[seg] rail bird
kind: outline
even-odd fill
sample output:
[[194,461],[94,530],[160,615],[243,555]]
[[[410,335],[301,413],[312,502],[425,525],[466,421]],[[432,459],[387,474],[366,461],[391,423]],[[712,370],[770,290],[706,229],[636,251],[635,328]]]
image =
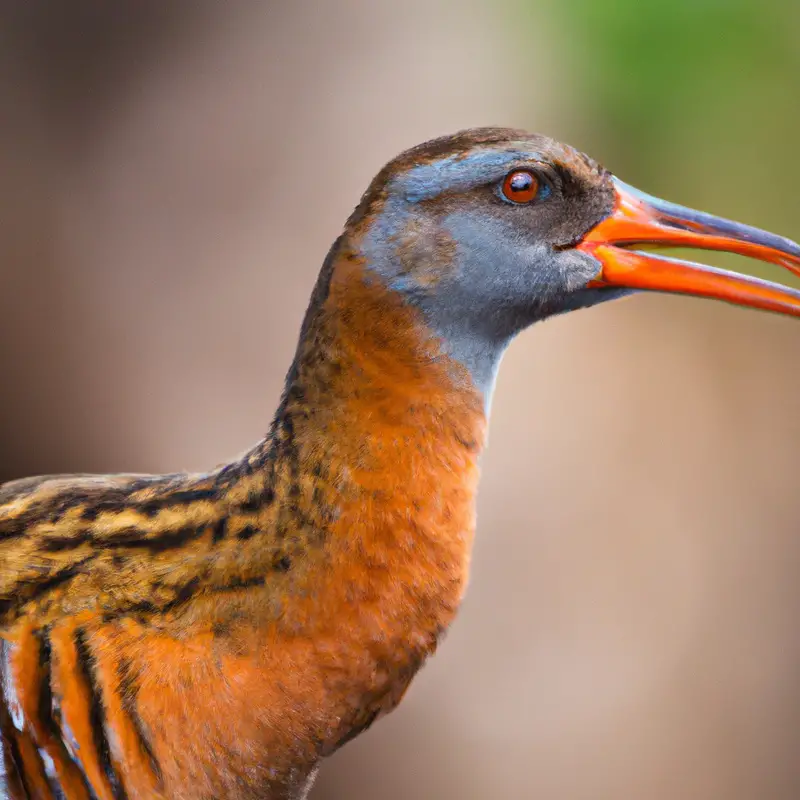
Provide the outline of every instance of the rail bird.
[[582,153],[542,136],[506,129],[474,129],[419,145],[395,158],[373,180],[324,262],[306,314],[282,398],[267,435],[242,457],[204,474],[36,477],[0,487],[0,795],[9,798],[208,800],[212,798],[295,800],[306,796],[319,762],[394,707],[453,619],[465,589],[474,528],[478,467],[495,377],[503,352],[515,335],[538,320],[643,290],[695,294],[800,317],[800,292],[768,282],[663,256],[652,245],[726,250],[779,264],[800,275],[800,247],[785,238],[662,201],[632,189]]

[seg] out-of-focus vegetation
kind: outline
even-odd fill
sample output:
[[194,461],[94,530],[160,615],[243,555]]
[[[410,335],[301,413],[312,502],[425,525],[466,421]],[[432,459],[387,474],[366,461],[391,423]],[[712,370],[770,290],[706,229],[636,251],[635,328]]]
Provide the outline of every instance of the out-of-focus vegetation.
[[[800,4],[792,0],[621,0],[560,0],[547,4],[547,19],[556,24],[567,49],[559,53],[553,70],[567,70],[570,90],[579,96],[564,99],[573,116],[578,108],[576,143],[593,149],[612,170],[648,191],[770,229],[800,239],[800,159],[796,156],[800,137],[800,46],[795,35],[800,24]],[[784,272],[716,254],[711,259],[714,263],[786,280]],[[530,27],[541,22],[542,3],[521,0]],[[787,98],[798,99],[792,108],[787,108]]]

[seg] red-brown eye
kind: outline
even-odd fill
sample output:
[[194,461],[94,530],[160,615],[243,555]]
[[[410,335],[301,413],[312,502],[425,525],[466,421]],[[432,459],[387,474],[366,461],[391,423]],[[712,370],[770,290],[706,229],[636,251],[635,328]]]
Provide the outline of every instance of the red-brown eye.
[[508,174],[503,181],[502,190],[503,196],[508,200],[514,203],[521,204],[529,203],[537,197],[539,190],[539,182],[536,176],[531,172],[527,170],[515,170]]

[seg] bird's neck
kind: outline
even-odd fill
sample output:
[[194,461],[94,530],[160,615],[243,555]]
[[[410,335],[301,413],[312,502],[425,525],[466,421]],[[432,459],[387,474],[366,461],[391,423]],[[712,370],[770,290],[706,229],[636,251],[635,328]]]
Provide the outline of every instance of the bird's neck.
[[[340,245],[323,270],[303,328],[296,359],[288,377],[285,394],[263,452],[250,455],[254,467],[261,457],[274,477],[278,505],[294,514],[293,536],[307,536],[309,551],[298,563],[300,590],[283,610],[280,625],[309,634],[336,662],[327,666],[338,671],[346,661],[356,673],[372,676],[379,663],[392,674],[385,679],[396,686],[398,672],[415,671],[452,619],[464,590],[474,527],[479,455],[484,441],[485,420],[483,398],[462,367],[440,352],[435,341],[428,337],[416,313],[372,277],[356,255]],[[387,686],[361,687],[380,694]]]
[[[458,360],[450,356],[438,335],[427,325],[423,313],[385,286],[380,277],[372,273],[358,251],[341,241],[334,246],[317,283],[303,325],[295,359],[287,377],[285,392],[274,420],[271,436],[272,447],[290,432],[302,461],[325,471],[338,481],[352,481],[370,467],[380,468],[384,483],[400,478],[407,493],[417,488],[413,477],[421,459],[436,466],[470,472],[483,447],[486,422],[485,397],[467,368]],[[398,492],[401,486],[385,486]]]

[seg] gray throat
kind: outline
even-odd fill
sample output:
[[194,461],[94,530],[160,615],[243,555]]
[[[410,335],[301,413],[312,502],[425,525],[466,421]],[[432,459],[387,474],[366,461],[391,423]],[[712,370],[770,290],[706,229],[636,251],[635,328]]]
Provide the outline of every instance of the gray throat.
[[[501,359],[513,337],[531,324],[550,315],[599,301],[580,289],[597,273],[597,264],[577,251],[555,251],[539,242],[524,239],[499,220],[458,210],[436,220],[435,225],[414,215],[413,206],[390,202],[362,241],[360,248],[371,271],[378,275],[389,289],[400,294],[408,304],[418,308],[442,352],[462,364],[468,371],[475,388],[482,392],[488,412]],[[440,242],[443,235],[453,245],[444,264]],[[404,239],[404,231],[411,226],[414,236]]]

